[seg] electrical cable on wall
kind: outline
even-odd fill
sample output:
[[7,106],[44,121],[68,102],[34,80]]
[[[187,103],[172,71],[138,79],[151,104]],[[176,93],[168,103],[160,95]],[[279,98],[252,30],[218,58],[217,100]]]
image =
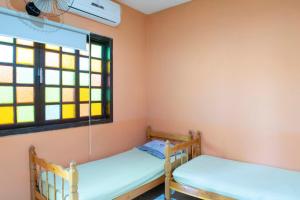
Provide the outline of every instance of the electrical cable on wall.
[[[88,129],[89,139],[88,144],[89,142],[89,160],[91,160],[92,152],[92,133],[91,124],[92,126],[91,122],[92,118],[91,120],[91,98],[89,98],[89,108],[90,106],[89,113],[89,124]],[[89,33],[88,44],[88,51],[91,52],[91,36]],[[89,77],[91,77],[91,53],[89,53],[89,64],[90,68],[89,73]],[[89,87],[89,91],[91,91],[91,78],[90,80]]]

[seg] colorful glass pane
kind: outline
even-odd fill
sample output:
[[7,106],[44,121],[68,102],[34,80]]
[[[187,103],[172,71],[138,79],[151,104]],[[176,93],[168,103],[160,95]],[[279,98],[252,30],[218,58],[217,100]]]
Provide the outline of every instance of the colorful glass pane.
[[111,81],[110,76],[107,76],[107,87],[111,87]]
[[81,102],[85,101],[89,101],[90,97],[90,95],[89,88],[80,88],[80,100]]
[[89,115],[89,111],[90,113],[89,108],[89,104],[80,104],[80,117],[88,117]]
[[107,89],[106,94],[106,99],[107,101],[111,101],[111,90],[109,89]]
[[92,74],[91,77],[92,81],[91,79],[91,85],[96,87],[100,87],[101,85],[101,75],[97,74]]
[[67,69],[75,69],[75,56],[66,54],[63,54],[62,57],[62,68]]
[[63,104],[62,108],[63,112],[62,113],[63,119],[68,119],[75,118],[75,105],[73,104]]
[[13,87],[11,86],[0,86],[0,104],[12,104],[14,100],[13,89]]
[[102,104],[100,103],[92,103],[91,108],[91,115],[94,116],[98,116],[102,114]]
[[12,83],[13,81],[13,68],[9,66],[1,66],[0,64],[0,83]]
[[75,98],[75,89],[73,88],[63,88],[62,94],[62,98],[63,102],[74,102]]
[[74,86],[75,84],[75,72],[65,71],[62,72],[62,77],[63,85],[68,86]]
[[89,73],[80,73],[80,86],[89,86],[90,84],[90,77]]
[[110,74],[111,72],[111,68],[110,64],[112,63],[108,62],[107,63],[107,73]]
[[34,44],[34,42],[28,40],[18,39],[16,41],[17,44],[28,46],[33,46]]
[[89,71],[89,59],[84,57],[80,57],[79,64],[80,62],[80,70],[83,71]]
[[70,48],[63,47],[62,50],[64,52],[71,53],[75,53],[75,50]]
[[60,50],[60,47],[55,45],[47,44],[45,46],[46,49],[58,51]]
[[59,58],[60,58],[58,53],[51,52],[47,52],[46,50],[45,57],[45,63],[46,67],[52,67],[59,68]]
[[0,125],[4,125],[13,124],[14,122],[14,111],[13,106],[7,106],[3,107],[0,107]]
[[55,103],[60,102],[60,88],[58,88],[46,87],[45,90],[45,99],[46,103]]
[[101,73],[102,69],[102,61],[100,60],[92,59],[91,62],[91,70],[92,72],[96,72]]
[[17,83],[22,84],[33,84],[34,82],[34,72],[33,68],[17,67],[16,74],[17,72],[16,76],[16,79]]
[[48,120],[56,120],[60,119],[60,107],[61,109],[60,105],[46,105],[45,110],[45,119]]
[[4,36],[0,36],[0,41],[3,42],[9,43],[13,43],[13,38]]
[[20,123],[34,122],[34,106],[32,105],[28,106],[17,106],[17,122]]
[[107,60],[111,60],[111,48],[109,46],[107,49]]
[[60,83],[60,72],[57,70],[52,70],[46,69],[45,72],[45,84],[48,85],[59,85]]
[[33,103],[34,101],[34,88],[32,87],[18,87],[16,88],[17,96],[17,103]]
[[19,64],[30,65],[34,65],[34,51],[33,49],[17,47],[16,54],[16,63]]
[[86,44],[86,51],[82,51],[81,49],[80,54],[80,55],[87,56],[89,56],[89,44]]
[[13,48],[12,46],[4,45],[0,45],[0,62],[11,63],[13,62]]
[[100,89],[91,89],[91,100],[94,101],[101,101],[102,97],[102,90]]
[[106,110],[106,114],[108,114],[109,116],[111,109],[110,104],[111,103],[107,102]]
[[100,45],[92,44],[91,47],[91,56],[95,58],[102,58],[102,46]]

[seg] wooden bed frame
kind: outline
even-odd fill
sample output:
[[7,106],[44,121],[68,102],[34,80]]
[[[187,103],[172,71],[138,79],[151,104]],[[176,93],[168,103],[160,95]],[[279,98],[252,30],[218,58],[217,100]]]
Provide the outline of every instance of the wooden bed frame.
[[[54,164],[50,163],[45,160],[38,157],[35,150],[35,146],[31,146],[29,150],[30,177],[31,200],[49,200],[49,191],[48,172],[52,173],[54,176],[54,186],[55,190],[54,195],[54,200],[58,199],[57,198],[56,193],[57,189],[56,181],[56,177],[60,177],[63,181],[61,188],[61,192],[62,198],[64,200],[65,195],[64,192],[64,184],[66,181],[69,186],[69,200],[83,200],[78,193],[78,180],[79,176],[75,162],[70,162],[70,169],[68,170],[59,165]],[[160,139],[164,140],[168,140],[168,144],[170,144],[169,140],[170,141],[175,144],[180,143],[188,142],[192,140],[192,134],[186,135],[166,133],[154,131],[149,126],[146,131],[147,136],[147,140]],[[114,199],[117,200],[130,200],[144,193],[161,184],[166,180],[164,175],[127,193]],[[41,174],[44,171],[46,175],[45,188],[46,186],[46,196],[44,196],[42,191],[44,186],[42,182],[39,183]],[[39,190],[41,186],[41,191]]]
[[[169,142],[167,140],[166,153],[165,151],[166,156],[165,165],[165,200],[171,200],[171,190],[173,190],[191,196],[201,199],[206,200],[234,200],[231,198],[227,197],[214,193],[195,188],[185,185],[179,183],[174,180],[172,173],[176,168],[188,161],[200,155],[201,155],[201,135],[199,130],[193,140],[184,143],[178,144],[172,147],[171,147]],[[186,160],[180,159],[175,158],[175,165],[171,163],[171,156],[184,152],[188,155]]]

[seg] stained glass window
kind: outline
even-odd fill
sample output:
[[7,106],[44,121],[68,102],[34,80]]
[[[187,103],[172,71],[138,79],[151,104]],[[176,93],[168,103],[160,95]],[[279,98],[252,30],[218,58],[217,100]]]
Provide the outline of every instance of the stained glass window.
[[30,65],[32,66],[34,63],[34,50],[29,48],[27,48],[17,47],[16,54],[17,57],[16,62],[17,64]]
[[7,63],[12,63],[13,61],[14,52],[13,51],[13,47],[8,45],[4,45],[0,44],[0,62]]
[[60,60],[59,62],[60,57],[58,53],[54,52],[50,52],[46,51],[45,56],[45,63],[46,67],[50,67],[59,68],[59,64]]
[[4,66],[0,65],[0,83],[12,83],[13,81],[13,67],[9,66]]
[[66,123],[87,122],[86,125],[91,117],[94,122],[106,122],[112,120],[111,112],[112,104],[112,79],[111,40],[93,35],[91,39],[91,44],[87,43],[87,49],[84,51],[72,49],[51,44],[43,44],[22,39],[0,36],[0,137],[2,130],[27,127],[36,128],[42,130],[43,125],[50,125],[55,124],[57,128]]
[[73,104],[63,104],[63,119],[68,119],[75,118],[75,105]]

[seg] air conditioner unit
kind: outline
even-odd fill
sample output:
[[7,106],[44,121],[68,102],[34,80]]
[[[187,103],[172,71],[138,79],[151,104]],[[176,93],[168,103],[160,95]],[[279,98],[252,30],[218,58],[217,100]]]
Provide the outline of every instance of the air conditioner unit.
[[121,10],[120,5],[110,0],[69,0],[69,12],[71,12],[87,18],[89,18],[102,23],[112,26],[116,26],[120,24],[121,20]]

